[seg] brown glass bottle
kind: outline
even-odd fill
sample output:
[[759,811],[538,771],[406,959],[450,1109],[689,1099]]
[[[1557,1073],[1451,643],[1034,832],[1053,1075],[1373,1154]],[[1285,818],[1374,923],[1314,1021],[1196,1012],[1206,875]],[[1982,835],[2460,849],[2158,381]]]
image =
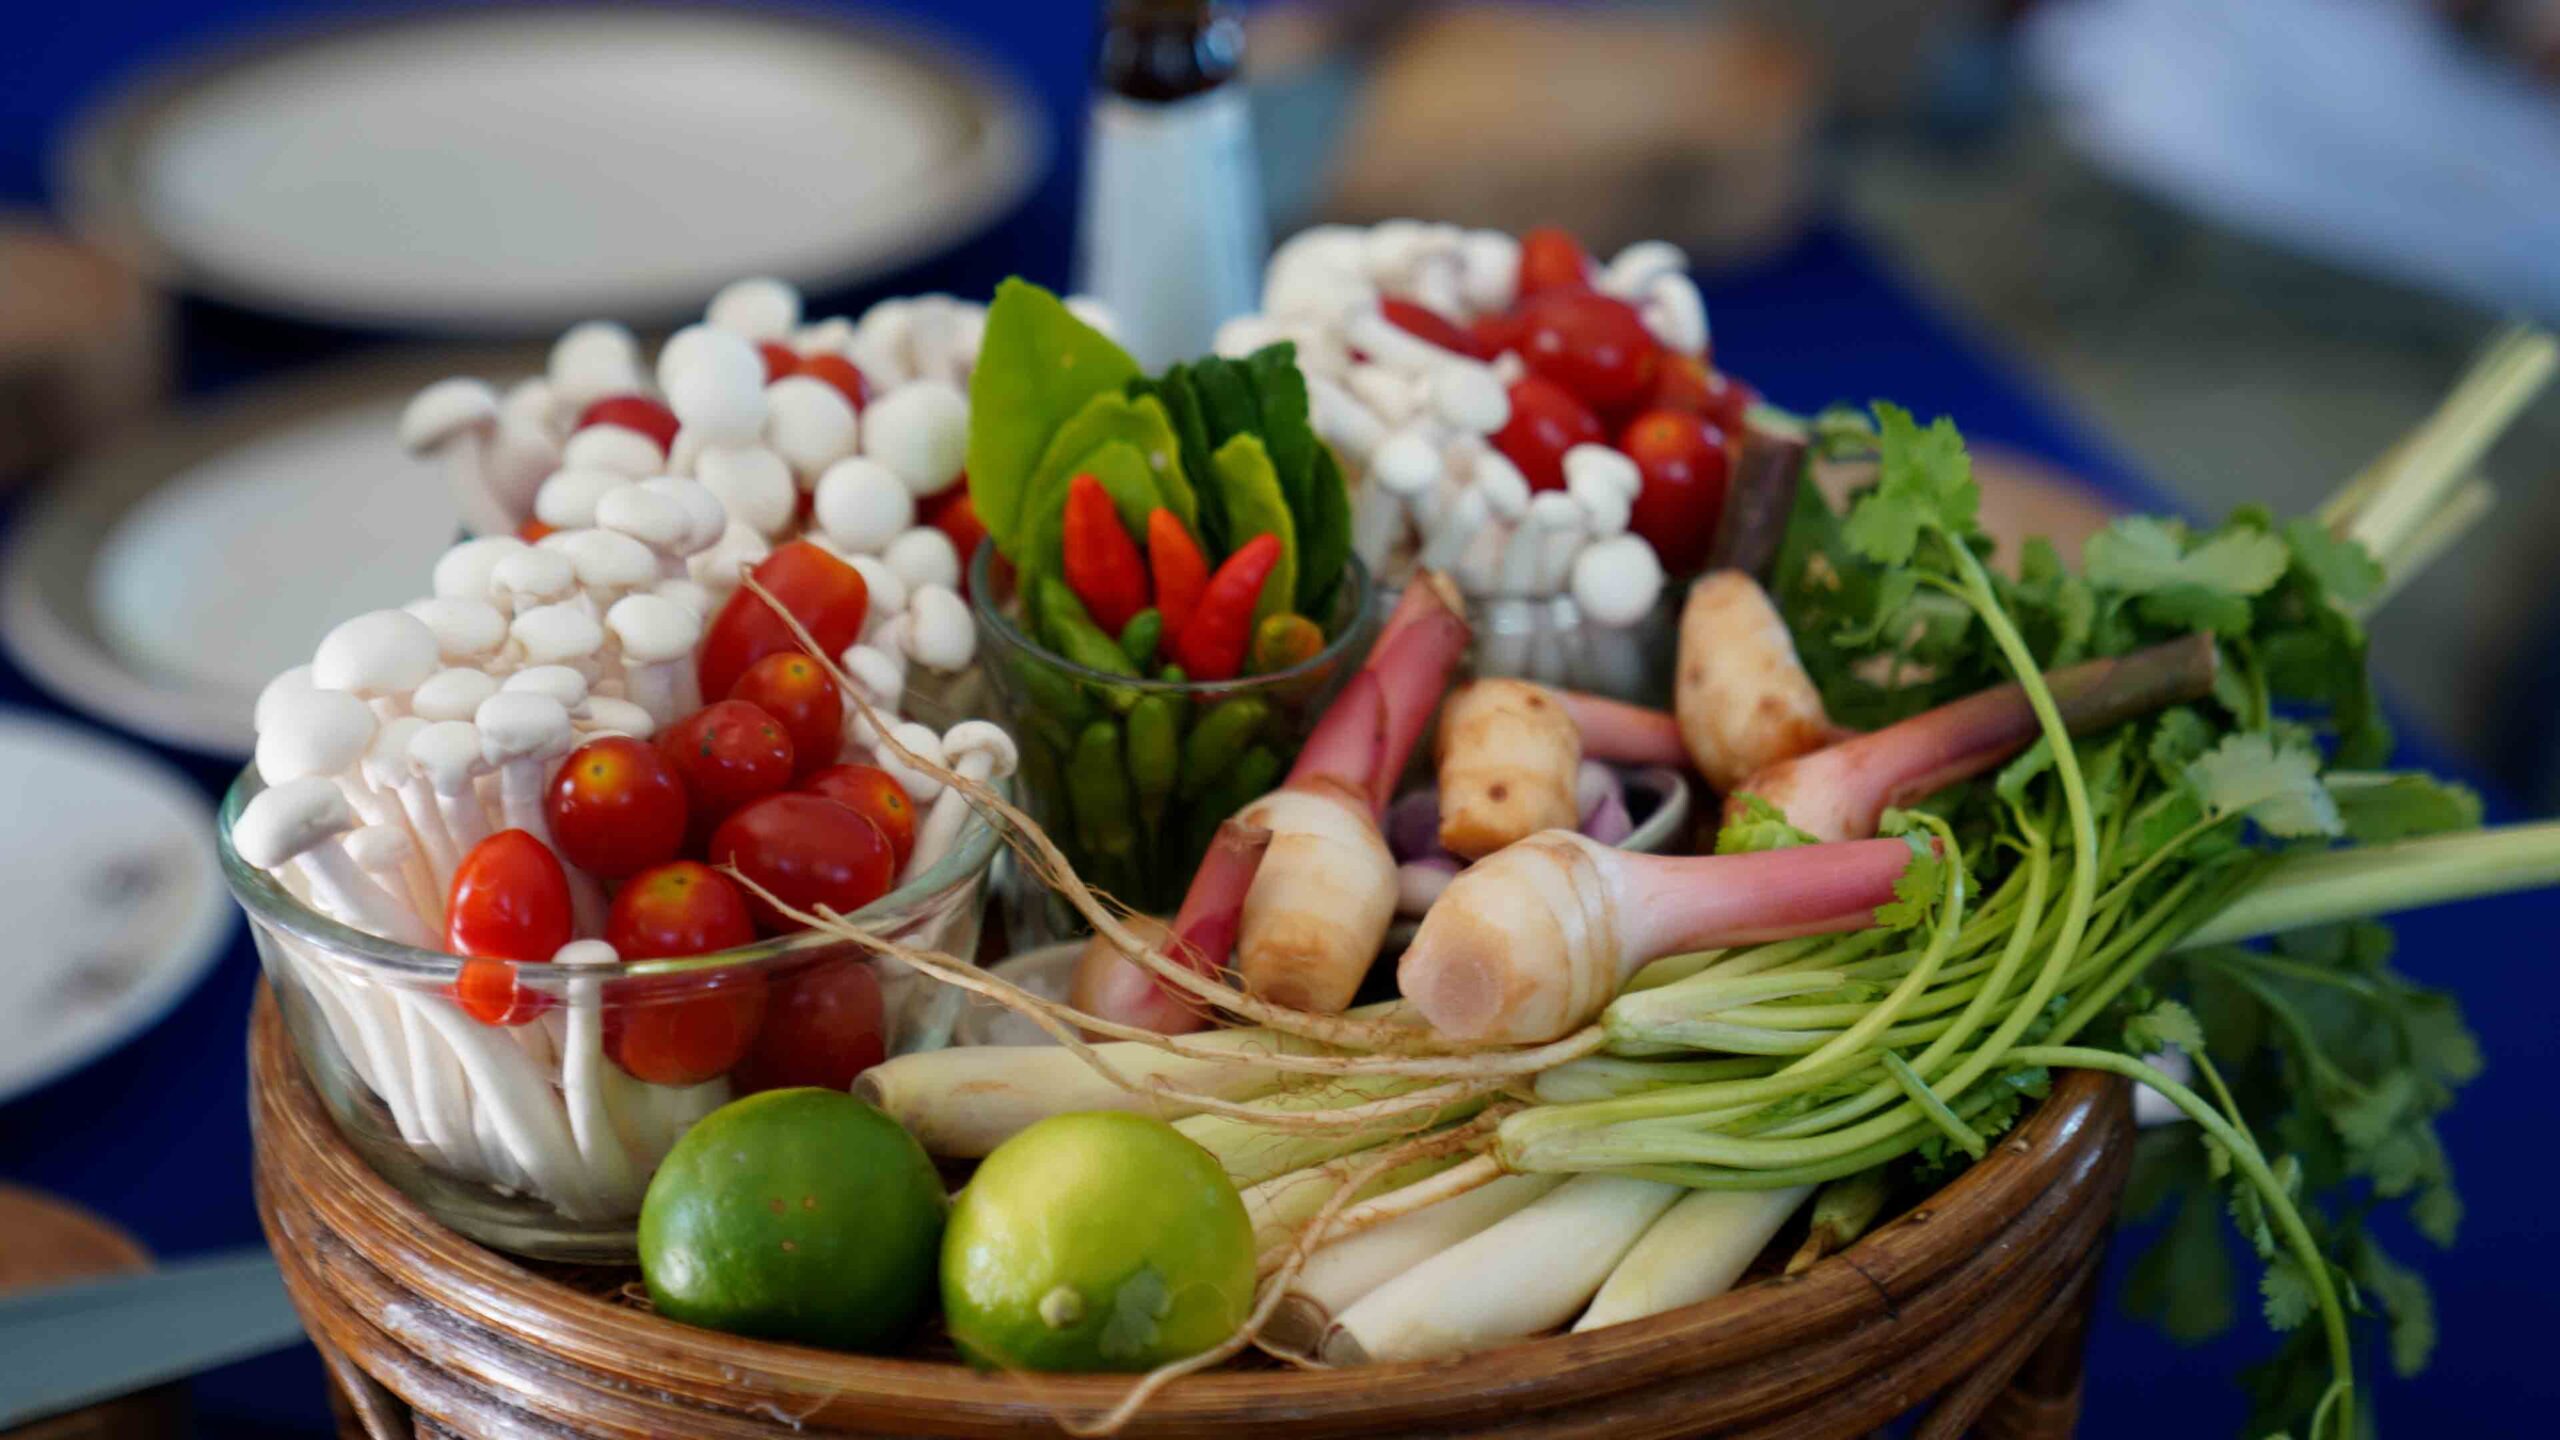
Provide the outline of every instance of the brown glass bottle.
[[1095,81],[1100,87],[1130,100],[1158,102],[1177,100],[1215,88],[1235,76],[1241,57],[1241,27],[1231,6],[1200,0],[1107,0]]

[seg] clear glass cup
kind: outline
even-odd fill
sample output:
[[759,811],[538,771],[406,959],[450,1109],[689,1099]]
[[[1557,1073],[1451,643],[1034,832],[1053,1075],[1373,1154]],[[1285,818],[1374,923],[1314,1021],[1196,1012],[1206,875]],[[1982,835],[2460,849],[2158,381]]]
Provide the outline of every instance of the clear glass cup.
[[[626,1264],[636,1257],[635,1219],[651,1175],[685,1127],[735,1096],[876,1058],[948,1044],[961,992],[841,940],[808,933],[696,957],[637,961],[594,972],[553,965],[515,966],[523,1023],[493,1026],[471,1018],[451,997],[462,961],[342,926],[235,852],[230,827],[262,784],[252,767],[233,785],[220,813],[219,852],[226,878],[243,910],[299,1059],[342,1133],[379,1173],[453,1229],[496,1248],[545,1260]],[[850,918],[874,934],[967,959],[975,957],[998,834],[983,817],[971,815],[950,855]]]
[[[1022,630],[1010,566],[997,564],[992,542],[982,543],[971,565],[970,582],[979,635],[978,658],[993,691],[997,717],[1015,737],[1022,756],[1017,785],[1025,808],[1067,855],[1086,882],[1143,911],[1166,915],[1177,905],[1219,821],[1282,779],[1313,725],[1365,656],[1379,623],[1369,575],[1355,556],[1349,559],[1324,626],[1329,642],[1311,659],[1288,669],[1223,681],[1170,682],[1109,674],[1077,664],[1037,644]],[[1069,911],[1027,885],[1008,914],[1017,946],[1074,934]],[[1143,733],[1179,737],[1172,747],[1133,748],[1131,719],[1144,705],[1171,722]],[[1218,738],[1215,746],[1193,742],[1203,734]]]

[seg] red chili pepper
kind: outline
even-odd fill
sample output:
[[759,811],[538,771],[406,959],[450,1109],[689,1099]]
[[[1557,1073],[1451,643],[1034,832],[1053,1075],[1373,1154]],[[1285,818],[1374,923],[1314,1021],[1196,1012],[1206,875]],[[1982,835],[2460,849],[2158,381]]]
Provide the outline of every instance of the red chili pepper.
[[1173,644],[1173,657],[1192,681],[1232,679],[1242,667],[1260,593],[1282,554],[1279,537],[1265,532],[1233,551],[1209,580],[1193,612]]
[[1120,522],[1109,493],[1089,473],[1073,476],[1065,503],[1062,534],[1064,579],[1100,629],[1116,638],[1132,616],[1149,605],[1146,570],[1136,546]]
[[1160,506],[1148,516],[1147,533],[1148,557],[1155,585],[1155,604],[1163,618],[1165,634],[1180,635],[1208,582],[1208,569],[1203,553],[1177,515]]

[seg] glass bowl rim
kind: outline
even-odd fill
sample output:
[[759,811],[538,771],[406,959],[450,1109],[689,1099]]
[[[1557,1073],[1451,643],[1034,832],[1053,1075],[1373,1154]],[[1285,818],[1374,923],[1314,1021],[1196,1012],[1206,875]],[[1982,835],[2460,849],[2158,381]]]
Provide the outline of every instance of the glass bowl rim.
[[[253,763],[243,768],[227,791],[217,816],[216,839],[222,871],[235,899],[254,923],[290,934],[341,960],[358,962],[380,980],[439,986],[455,981],[464,957],[411,946],[350,927],[304,903],[270,874],[247,863],[234,848],[231,830],[243,807],[266,786]],[[973,807],[951,851],[921,874],[845,918],[877,933],[892,933],[940,908],[967,885],[982,882],[1001,843],[996,824]],[[849,942],[822,932],[802,932],[703,955],[629,961],[613,970],[613,978],[692,977],[711,982],[734,972],[772,969],[811,950],[841,946]],[[517,983],[527,989],[559,990],[569,977],[548,973],[556,967],[531,963],[518,966]],[[999,793],[1010,798],[1010,782],[990,782]]]
[[1007,644],[1038,657],[1071,680],[1123,690],[1189,698],[1217,698],[1324,674],[1367,639],[1379,623],[1375,585],[1368,568],[1356,553],[1345,554],[1344,582],[1356,607],[1347,623],[1312,657],[1286,669],[1240,676],[1225,680],[1169,682],[1155,677],[1118,675],[1088,668],[1035,641],[993,602],[992,563],[996,553],[992,538],[982,539],[968,566],[970,606],[982,629],[998,634]]

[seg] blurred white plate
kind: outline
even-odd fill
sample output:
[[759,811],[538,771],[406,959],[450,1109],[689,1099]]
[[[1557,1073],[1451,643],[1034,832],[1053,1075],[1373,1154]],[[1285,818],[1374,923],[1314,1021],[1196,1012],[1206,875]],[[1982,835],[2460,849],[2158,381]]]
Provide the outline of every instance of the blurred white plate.
[[116,1046],[161,1017],[189,992],[224,948],[231,921],[212,840],[213,813],[191,785],[159,760],[133,747],[48,721],[0,714],[0,803],[18,823],[0,827],[0,868],[10,877],[9,956],[0,967],[0,1103],[34,1089]]
[[1046,151],[1041,119],[1018,89],[961,57],[889,31],[805,15],[703,8],[537,6],[398,16],[262,43],[136,86],[85,120],[67,152],[65,183],[77,220],[159,257],[196,288],[254,306],[334,322],[451,332],[540,333],[598,314],[640,323],[692,314],[719,285],[746,274],[774,274],[811,287],[855,281],[944,248],[985,224],[1025,191]]
[[58,478],[14,527],[0,578],[0,637],[33,677],[66,700],[139,734],[211,754],[246,756],[252,746],[251,711],[257,692],[274,673],[305,660],[327,627],[360,611],[397,605],[425,593],[434,560],[457,536],[457,514],[439,469],[406,456],[394,438],[398,408],[413,388],[440,374],[472,373],[471,362],[447,358],[362,368],[318,385],[288,385],[174,419],[91,456]]

